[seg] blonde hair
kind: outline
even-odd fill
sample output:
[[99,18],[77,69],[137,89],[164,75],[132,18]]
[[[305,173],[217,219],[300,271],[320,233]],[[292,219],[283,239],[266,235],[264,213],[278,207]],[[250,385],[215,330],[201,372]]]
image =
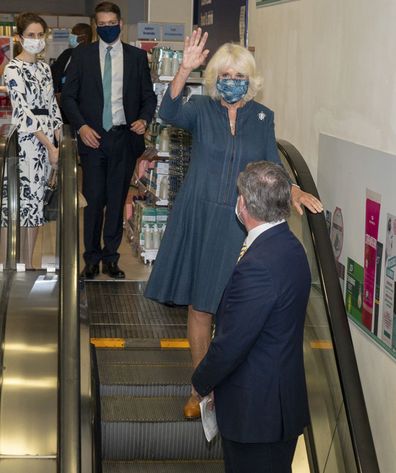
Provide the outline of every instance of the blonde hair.
[[253,55],[245,48],[239,45],[230,43],[226,43],[218,49],[209,62],[205,70],[204,81],[207,91],[211,98],[216,99],[220,99],[221,97],[217,90],[216,85],[218,76],[230,68],[234,69],[239,73],[248,76],[249,80],[249,86],[247,94],[242,98],[246,102],[254,98],[262,85],[262,79],[256,73],[256,64]]

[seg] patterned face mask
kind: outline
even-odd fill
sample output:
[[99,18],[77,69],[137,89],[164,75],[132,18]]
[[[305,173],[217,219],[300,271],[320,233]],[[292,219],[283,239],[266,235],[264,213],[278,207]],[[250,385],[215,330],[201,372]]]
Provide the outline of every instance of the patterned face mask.
[[233,104],[241,100],[246,94],[248,90],[249,84],[249,79],[222,79],[218,78],[216,85],[217,90],[223,99],[229,104]]
[[41,52],[45,47],[46,44],[44,39],[24,38],[23,37],[23,41],[22,45],[23,49],[24,49],[31,54],[37,54]]

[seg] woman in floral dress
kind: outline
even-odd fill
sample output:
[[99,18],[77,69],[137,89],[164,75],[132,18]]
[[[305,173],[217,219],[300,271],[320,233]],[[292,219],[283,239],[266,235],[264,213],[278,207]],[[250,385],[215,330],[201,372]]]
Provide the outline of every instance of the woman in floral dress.
[[[47,25],[43,19],[34,13],[22,13],[17,20],[17,37],[23,49],[21,53],[6,66],[5,73],[5,82],[9,92],[13,111],[12,122],[17,126],[19,149],[20,199],[21,253],[21,262],[25,263],[26,268],[32,268],[32,258],[39,227],[45,223],[43,212],[43,199],[46,185],[51,169],[57,167],[59,152],[57,145],[62,124],[61,114],[54,95],[52,78],[50,68],[46,63],[37,59],[37,55],[45,49],[45,39],[47,31]],[[6,228],[8,219],[7,204],[7,186],[6,179],[3,194],[2,217],[2,226]]]

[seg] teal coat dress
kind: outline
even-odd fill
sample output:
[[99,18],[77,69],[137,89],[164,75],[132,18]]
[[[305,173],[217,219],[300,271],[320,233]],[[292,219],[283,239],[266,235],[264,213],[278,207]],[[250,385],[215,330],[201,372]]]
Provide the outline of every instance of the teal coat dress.
[[181,96],[171,99],[168,88],[160,108],[160,117],[166,122],[189,131],[192,135],[192,148],[189,170],[174,203],[154,266],[145,291],[145,296],[162,303],[171,303],[179,305],[192,305],[195,310],[215,314],[228,281],[238,258],[246,233],[235,214],[237,195],[236,181],[239,174],[249,162],[265,160],[280,164],[274,132],[274,113],[256,101],[248,101],[244,107],[238,109],[236,123],[236,135],[231,135],[227,109],[218,101],[206,96],[193,96],[184,105]]

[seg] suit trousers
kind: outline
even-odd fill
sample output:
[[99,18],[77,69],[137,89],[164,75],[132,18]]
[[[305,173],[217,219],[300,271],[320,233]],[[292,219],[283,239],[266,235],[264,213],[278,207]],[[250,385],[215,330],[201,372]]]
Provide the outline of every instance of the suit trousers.
[[100,145],[98,149],[89,149],[86,154],[81,155],[81,163],[83,174],[83,192],[88,204],[84,209],[84,244],[85,248],[84,257],[86,264],[98,264],[101,260],[106,263],[117,262],[119,258],[118,249],[122,240],[123,228],[123,209],[137,158],[132,154],[131,145],[131,133],[126,126],[115,128],[101,134]]
[[222,437],[225,469],[225,473],[292,473],[291,467],[298,438],[287,441],[268,443],[240,443],[229,440]]

